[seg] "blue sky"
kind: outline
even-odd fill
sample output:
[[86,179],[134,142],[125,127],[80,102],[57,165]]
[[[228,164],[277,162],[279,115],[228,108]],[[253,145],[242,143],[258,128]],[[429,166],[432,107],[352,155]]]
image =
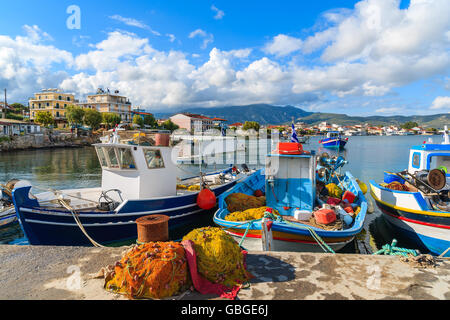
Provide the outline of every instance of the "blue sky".
[[[74,93],[81,99],[99,87],[117,88],[135,104],[152,111],[171,110],[192,106],[218,106],[269,103],[277,105],[294,105],[310,111],[347,113],[353,115],[429,114],[450,112],[450,4],[447,0],[275,1],[63,1],[33,1],[18,0],[3,3],[0,24],[0,86],[8,88],[12,100],[23,102],[42,87],[57,87]],[[67,29],[66,22],[70,15],[66,11],[71,4],[79,7],[81,14],[81,29]]]

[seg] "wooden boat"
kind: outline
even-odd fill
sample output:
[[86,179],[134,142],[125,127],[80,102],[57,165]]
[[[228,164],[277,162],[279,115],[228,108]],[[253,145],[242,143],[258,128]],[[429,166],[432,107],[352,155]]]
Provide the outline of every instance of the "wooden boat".
[[314,151],[297,154],[281,154],[276,151],[266,156],[267,160],[265,168],[258,171],[219,196],[219,208],[214,216],[214,222],[232,236],[240,243],[245,235],[242,245],[249,250],[262,250],[262,225],[261,220],[244,222],[229,221],[224,218],[230,213],[227,207],[226,198],[232,193],[241,193],[252,196],[256,190],[261,190],[266,196],[266,205],[276,210],[281,214],[282,221],[273,221],[272,229],[273,239],[273,251],[312,251],[321,252],[324,248],[315,239],[317,234],[332,250],[339,250],[351,241],[362,230],[367,208],[366,200],[354,177],[348,172],[341,176],[334,176],[331,181],[352,192],[357,196],[356,204],[361,208],[359,213],[350,225],[342,224],[343,228],[336,230],[326,230],[307,221],[295,219],[296,214],[299,210],[304,213],[311,213],[325,203],[320,195],[316,193],[316,182],[318,178],[316,172],[316,160]]
[[22,186],[29,185],[29,183],[24,181],[20,181],[15,179],[9,181],[4,185],[0,183],[0,227],[8,226],[13,223],[17,222],[17,218],[12,200],[12,191],[15,185]]
[[[444,256],[450,257],[450,250],[446,251],[450,246],[450,193],[449,181],[450,175],[448,171],[450,167],[450,143],[447,132],[445,127],[444,140],[443,144],[425,143],[418,146],[414,146],[410,149],[409,166],[407,170],[399,173],[393,173],[385,172],[385,179],[383,183],[370,182],[371,194],[386,220],[395,228],[414,242],[420,247],[428,250],[434,254],[439,255],[445,252]],[[391,189],[396,184],[398,190]]]
[[[202,214],[206,211],[197,205],[197,200],[200,190],[200,185],[207,184],[217,197],[231,187],[240,179],[247,175],[243,172],[234,173],[229,169],[204,176],[177,181],[176,152],[172,152],[172,147],[151,145],[147,139],[139,133],[139,143],[132,139],[121,139],[120,131],[115,131],[111,137],[102,139],[103,143],[94,145],[102,168],[102,185],[98,188],[88,188],[61,190],[50,190],[34,195],[30,193],[31,186],[13,189],[12,196],[19,221],[25,235],[31,245],[58,245],[81,246],[95,244],[105,244],[137,238],[137,229],[135,221],[140,217],[155,214],[163,214],[169,216],[169,230],[194,222]],[[187,188],[194,185],[198,188]]]
[[348,142],[348,138],[343,139],[339,131],[329,131],[323,139],[319,140],[319,143],[328,148],[334,148],[343,149],[347,143]]

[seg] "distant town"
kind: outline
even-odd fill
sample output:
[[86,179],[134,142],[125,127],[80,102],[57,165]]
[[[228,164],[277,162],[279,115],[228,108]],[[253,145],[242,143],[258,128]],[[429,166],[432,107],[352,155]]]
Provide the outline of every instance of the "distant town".
[[[42,127],[60,131],[72,131],[76,129],[94,130],[103,129],[110,129],[119,124],[124,124],[130,128],[153,129],[164,129],[172,131],[179,129],[187,133],[201,132],[206,133],[215,130],[233,132],[238,135],[249,135],[265,129],[271,132],[275,131],[282,135],[289,135],[292,130],[292,123],[281,125],[263,125],[253,121],[230,123],[225,119],[217,117],[210,117],[199,114],[187,113],[175,113],[167,119],[156,119],[152,113],[147,112],[140,106],[133,106],[131,102],[127,97],[120,95],[119,91],[99,88],[95,94],[87,95],[86,101],[77,100],[74,94],[63,92],[59,89],[43,89],[28,100],[28,106],[18,103],[8,104],[6,90],[5,88],[4,102],[0,102],[0,136],[11,136],[37,133],[41,132]],[[343,125],[325,122],[315,125],[308,124],[293,118],[294,126],[298,134],[307,135],[319,135],[329,131],[337,131],[346,136],[371,135],[431,135],[438,134],[442,131],[435,128],[423,128],[415,122],[410,121],[398,126],[373,126],[367,122],[356,125]]]

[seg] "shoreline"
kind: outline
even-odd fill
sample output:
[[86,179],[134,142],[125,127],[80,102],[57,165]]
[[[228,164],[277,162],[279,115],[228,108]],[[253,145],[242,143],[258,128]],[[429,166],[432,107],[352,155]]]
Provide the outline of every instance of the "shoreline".
[[31,134],[20,136],[15,136],[9,137],[9,139],[4,141],[0,141],[0,152],[8,152],[46,149],[59,148],[75,148],[87,146],[100,142],[99,138],[96,136],[83,136],[77,137],[70,133],[59,133],[53,134],[44,133],[36,134]]

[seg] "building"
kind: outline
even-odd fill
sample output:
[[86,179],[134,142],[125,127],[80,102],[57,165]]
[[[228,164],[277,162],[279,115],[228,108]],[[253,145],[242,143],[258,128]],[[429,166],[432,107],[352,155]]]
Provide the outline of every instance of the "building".
[[131,120],[133,120],[134,116],[137,115],[141,116],[144,121],[145,116],[153,116],[153,114],[151,113],[145,112],[144,109],[137,108],[133,108],[131,111]]
[[40,125],[34,123],[2,118],[0,121],[0,136],[12,136],[16,135],[27,134],[40,133],[41,129]]
[[55,120],[57,127],[61,128],[65,128],[68,126],[66,116],[66,109],[68,105],[75,104],[79,101],[75,99],[73,94],[68,93],[64,93],[58,89],[43,89],[40,93],[35,93],[34,97],[29,99],[30,116],[30,120],[34,121],[39,111],[46,111],[50,112]]
[[87,101],[79,103],[77,104],[83,108],[97,109],[100,113],[115,113],[120,115],[123,123],[124,122],[132,123],[131,102],[124,96],[119,95],[119,90],[114,91],[114,95],[110,93],[109,89],[105,90],[99,88],[96,94],[87,96]]
[[244,127],[243,126],[243,124],[239,122],[231,124],[230,123],[229,127],[235,127],[236,129]]
[[5,106],[5,102],[0,102],[0,118],[1,118],[5,119],[6,117],[6,112],[12,109],[6,104]]
[[189,132],[204,132],[210,129],[214,128],[214,123],[213,119],[202,115],[197,114],[185,113],[180,113],[173,115],[170,119],[174,124],[178,125],[180,129],[185,129]]

